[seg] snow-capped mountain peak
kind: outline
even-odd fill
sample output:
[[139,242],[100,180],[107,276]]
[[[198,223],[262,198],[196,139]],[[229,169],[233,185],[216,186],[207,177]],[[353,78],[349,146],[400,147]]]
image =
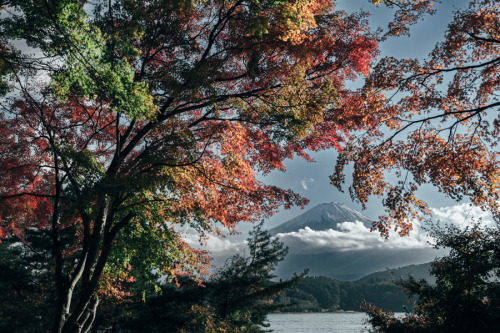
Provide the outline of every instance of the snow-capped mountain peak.
[[341,203],[332,202],[318,205],[314,207],[302,214],[270,230],[270,233],[274,235],[281,233],[295,232],[306,227],[318,231],[322,230],[335,229],[338,223],[360,221],[368,227],[371,227],[372,220],[354,209],[352,209]]

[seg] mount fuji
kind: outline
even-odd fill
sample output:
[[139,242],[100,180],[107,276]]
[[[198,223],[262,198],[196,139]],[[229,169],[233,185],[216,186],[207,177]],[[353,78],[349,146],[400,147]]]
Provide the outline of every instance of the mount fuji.
[[367,227],[371,228],[371,224],[372,220],[359,212],[350,208],[343,204],[334,202],[330,203],[324,203],[314,207],[302,214],[268,231],[273,235],[283,233],[296,232],[306,227],[318,231],[332,229],[336,229],[338,223],[360,221]]
[[390,236],[388,240],[384,239],[375,232],[370,232],[373,220],[357,211],[339,203],[334,202],[321,204],[312,208],[304,213],[268,231],[283,242],[289,247],[289,253],[283,262],[279,264],[275,272],[278,277],[288,277],[307,268],[310,276],[325,276],[341,280],[354,280],[371,273],[389,268],[394,268],[408,265],[425,263],[434,259],[439,253],[429,245],[422,234],[418,234],[405,238],[400,238],[397,234]]

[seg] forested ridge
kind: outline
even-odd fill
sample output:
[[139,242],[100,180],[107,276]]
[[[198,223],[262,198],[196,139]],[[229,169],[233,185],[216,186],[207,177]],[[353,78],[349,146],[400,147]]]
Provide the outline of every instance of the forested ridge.
[[[362,311],[361,306],[365,301],[387,310],[398,312],[402,312],[411,307],[410,300],[391,279],[374,281],[365,281],[362,279],[355,281],[341,281],[322,276],[312,277],[308,276],[301,280],[293,287],[283,292],[275,301],[282,307],[278,308],[280,312],[316,312],[347,311]],[[395,276],[394,279],[400,279]]]

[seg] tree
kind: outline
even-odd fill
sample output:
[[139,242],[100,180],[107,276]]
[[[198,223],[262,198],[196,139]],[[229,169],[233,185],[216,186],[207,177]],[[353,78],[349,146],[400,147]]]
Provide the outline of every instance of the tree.
[[15,237],[10,237],[0,244],[0,332],[43,332],[50,323],[51,312],[48,308],[53,290],[53,284],[51,280],[52,272],[50,264],[47,259],[50,255],[50,235],[47,230],[43,231],[37,230],[29,230],[25,236],[29,241],[31,245],[27,246]]
[[215,309],[216,318],[229,323],[232,327],[246,327],[247,332],[264,332],[259,326],[265,326],[266,317],[269,312],[276,309],[276,305],[272,303],[271,299],[286,289],[296,284],[307,272],[298,275],[289,280],[277,282],[271,282],[276,276],[272,273],[276,267],[286,256],[288,249],[276,238],[272,239],[270,233],[263,229],[262,222],[251,232],[248,241],[248,256],[236,255],[232,256],[220,270],[215,274],[213,279],[208,283],[208,287],[213,288],[214,296],[211,302]]
[[385,313],[381,309],[366,305],[365,309],[370,317],[369,321],[376,332],[469,332],[473,331],[490,332],[497,332],[500,328],[500,304],[499,300],[500,290],[499,280],[500,274],[500,235],[498,227],[483,227],[477,223],[462,230],[455,226],[433,230],[433,236],[436,240],[435,246],[449,248],[451,252],[446,256],[436,260],[432,263],[431,274],[436,276],[436,284],[432,285],[424,280],[418,281],[411,277],[407,280],[401,280],[398,285],[410,296],[418,296],[413,311],[403,318],[395,318],[392,313]]
[[[353,182],[349,189],[352,198],[364,204],[370,196],[382,197],[387,214],[383,216],[375,227],[386,236],[393,227],[403,235],[408,234],[412,227],[411,220],[424,218],[430,211],[427,203],[419,198],[417,191],[423,184],[431,184],[448,197],[458,200],[468,197],[473,204],[496,215],[499,207],[500,167],[497,145],[500,127],[499,108],[500,32],[499,9],[496,0],[469,1],[468,8],[456,10],[453,20],[448,26],[444,41],[438,43],[426,60],[384,58],[374,68],[364,88],[368,96],[365,105],[369,114],[376,110],[377,118],[365,135],[351,140],[339,157],[335,172],[331,177],[332,183],[340,188],[345,180],[343,169],[350,162],[354,163]],[[393,170],[399,181],[388,180],[386,175]]]
[[110,326],[109,322],[120,323],[115,326],[117,331],[171,332],[264,332],[266,318],[268,313],[280,307],[271,300],[281,292],[297,283],[305,274],[298,275],[289,280],[277,282],[270,281],[275,277],[272,273],[278,263],[284,259],[288,250],[279,239],[272,239],[261,223],[254,228],[248,239],[248,255],[235,254],[208,279],[201,284],[192,277],[180,277],[176,283],[168,283],[161,286],[161,293],[150,293],[144,300],[136,297],[132,304],[121,308],[121,313],[113,317],[106,313],[101,314],[103,318],[102,327]]
[[9,50],[7,49],[0,37],[0,96],[4,95],[7,91],[8,88],[8,84],[3,80],[5,75],[9,72],[9,62],[5,60],[9,55]]
[[[189,247],[180,234],[179,226],[190,226],[204,238],[207,233],[221,234],[223,228],[233,232],[239,221],[255,222],[269,216],[281,206],[304,205],[307,201],[291,191],[264,184],[256,179],[256,173],[266,174],[272,170],[284,170],[283,161],[296,155],[309,160],[308,151],[338,147],[350,131],[357,130],[371,122],[371,114],[360,114],[355,107],[365,95],[346,89],[344,82],[367,74],[377,53],[378,36],[368,29],[365,12],[349,15],[335,10],[331,0],[275,1],[236,0],[232,1],[101,0],[89,2],[82,0],[3,0],[0,22],[3,49],[8,50],[9,56],[2,53],[2,73],[11,90],[2,101],[0,119],[0,239],[13,235],[21,238],[29,228],[50,229],[55,295],[52,332],[88,332],[91,328],[100,299],[105,294],[124,295],[123,286],[135,280],[155,282],[159,273],[173,277],[181,272],[203,272],[208,260],[206,252]],[[27,44],[15,52],[15,40]],[[69,229],[75,230],[70,238],[61,237]]]

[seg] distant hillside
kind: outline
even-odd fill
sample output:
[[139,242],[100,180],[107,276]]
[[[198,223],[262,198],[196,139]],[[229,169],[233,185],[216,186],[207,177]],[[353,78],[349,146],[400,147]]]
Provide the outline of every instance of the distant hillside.
[[431,283],[435,283],[435,278],[430,275],[429,271],[431,267],[431,262],[422,264],[414,265],[410,265],[393,269],[388,269],[383,271],[379,271],[365,276],[357,281],[359,282],[370,283],[374,283],[384,281],[399,280],[399,277],[406,279],[410,273],[416,280],[424,279]]
[[386,309],[399,312],[411,307],[410,300],[407,295],[400,291],[398,286],[390,281],[382,281],[374,283],[355,281],[342,281],[320,276],[318,277],[306,277],[295,286],[284,292],[274,300],[276,303],[284,307],[279,309],[282,312],[324,312],[344,310],[345,311],[362,311],[360,305],[364,302]]
[[333,202],[318,205],[314,207],[302,214],[270,230],[271,235],[275,235],[279,233],[283,233],[296,232],[306,227],[318,231],[332,229],[336,229],[338,223],[359,221],[370,227],[372,220],[359,212],[339,203]]
[[425,279],[431,283],[435,283],[435,278],[428,273],[432,263],[405,266],[396,269],[376,272],[355,281],[343,281],[323,276],[307,276],[295,286],[281,294],[275,301],[283,306],[280,312],[318,312],[343,310],[360,311],[360,305],[364,302],[397,312],[402,312],[412,307],[410,301],[416,298],[409,299],[407,294],[400,291],[394,281],[398,281],[400,276],[405,280],[410,274],[417,279]]
[[284,261],[279,264],[276,270],[276,275],[281,278],[288,278],[295,273],[302,272],[305,268],[309,269],[309,275],[314,276],[324,276],[340,280],[357,280],[362,278],[371,273],[383,271],[387,268],[401,267],[411,263],[423,263],[433,259],[439,253],[434,249],[430,248],[418,249],[400,249],[396,250],[390,249],[362,250],[354,251],[332,252],[316,254],[288,254]]

